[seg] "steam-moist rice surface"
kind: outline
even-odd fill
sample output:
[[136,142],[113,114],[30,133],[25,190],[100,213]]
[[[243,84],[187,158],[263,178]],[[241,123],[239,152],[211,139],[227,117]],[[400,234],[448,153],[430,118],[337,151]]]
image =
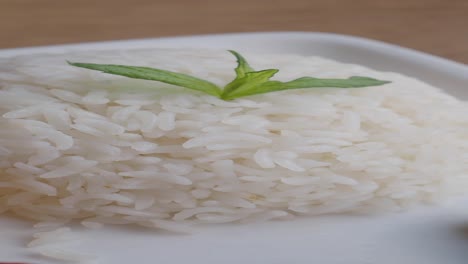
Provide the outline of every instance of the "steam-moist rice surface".
[[223,86],[234,78],[235,59],[225,51],[203,50],[153,50],[90,52],[16,57],[0,59],[0,212],[10,211],[18,215],[44,222],[63,222],[78,218],[86,227],[97,228],[103,223],[118,224],[135,224],[176,231],[186,231],[186,224],[201,223],[246,222],[273,219],[288,219],[295,215],[314,215],[327,213],[392,211],[416,204],[437,201],[448,196],[468,192],[468,105],[421,81],[395,73],[381,73],[358,65],[344,64],[322,58],[291,55],[272,55],[244,54],[255,69],[277,68],[281,70],[274,79],[285,81],[304,76],[328,78],[345,78],[358,75],[393,81],[383,86],[348,89],[306,89],[278,92],[225,101],[195,91],[151,81],[136,80],[73,67],[66,64],[65,60],[155,67],[190,74]]

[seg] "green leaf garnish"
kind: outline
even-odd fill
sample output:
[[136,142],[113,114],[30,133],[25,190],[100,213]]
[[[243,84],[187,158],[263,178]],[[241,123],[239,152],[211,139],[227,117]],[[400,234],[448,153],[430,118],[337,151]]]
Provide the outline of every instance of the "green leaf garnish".
[[382,81],[366,77],[354,76],[346,79],[321,79],[310,77],[304,77],[287,82],[273,81],[267,81],[255,86],[244,89],[242,87],[235,90],[228,94],[222,96],[223,99],[228,100],[246,96],[284,90],[308,88],[354,88],[383,85],[390,82],[388,81]]
[[233,81],[227,85],[225,87],[221,96],[222,99],[227,100],[233,94],[240,93],[238,92],[253,90],[264,83],[269,82],[267,81],[279,71],[276,69],[271,69],[267,70],[252,72],[248,72],[245,76],[241,78],[237,78]]
[[225,86],[223,89],[212,83],[189,75],[158,69],[145,67],[105,64],[82,63],[68,62],[70,65],[116,75],[125,76],[131,78],[158,81],[165,83],[179,86],[198,91],[226,100],[230,100],[247,96],[291,89],[314,88],[323,88],[327,87],[336,88],[353,88],[384,85],[390,81],[383,81],[367,77],[355,76],[345,79],[325,79],[309,77],[302,77],[291,81],[285,82],[270,80],[279,70],[277,69],[271,69],[255,71],[241,55],[235,51],[229,50],[237,59],[237,67],[235,68],[236,78]]
[[71,65],[78,67],[101,71],[105,73],[124,76],[131,78],[158,81],[187,88],[190,89],[200,91],[218,97],[220,96],[222,91],[219,87],[212,83],[189,75],[163,70],[146,67],[144,67],[103,64],[79,63],[67,62]]

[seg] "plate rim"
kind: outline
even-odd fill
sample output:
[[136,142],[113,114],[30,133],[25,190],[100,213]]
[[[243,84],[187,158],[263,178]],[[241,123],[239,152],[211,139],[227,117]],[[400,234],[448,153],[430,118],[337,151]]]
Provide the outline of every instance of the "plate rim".
[[374,39],[357,36],[327,32],[288,31],[266,31],[264,32],[227,33],[188,35],[172,36],[165,37],[143,38],[97,41],[34,46],[0,49],[0,56],[6,57],[43,52],[48,52],[59,49],[60,50],[70,49],[71,50],[87,48],[104,48],[110,45],[116,45],[120,46],[127,45],[137,45],[150,42],[162,42],[181,41],[193,39],[228,39],[232,38],[236,39],[257,37],[258,38],[284,38],[286,37],[295,39],[300,38],[317,41],[336,43],[344,43],[353,46],[366,46],[371,50],[386,51],[391,53],[398,52],[400,57],[411,57],[415,60],[419,60],[431,63],[436,63],[443,64],[444,67],[457,68],[456,70],[464,70],[468,71],[468,64],[456,61],[436,55],[410,48]]

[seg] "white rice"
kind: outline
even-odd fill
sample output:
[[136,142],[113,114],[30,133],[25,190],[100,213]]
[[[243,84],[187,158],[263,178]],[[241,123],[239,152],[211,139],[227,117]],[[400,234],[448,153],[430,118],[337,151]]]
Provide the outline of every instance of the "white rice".
[[[130,79],[73,67],[66,64],[64,60],[148,66],[188,73],[223,86],[234,77],[235,59],[225,51],[189,50],[135,50],[127,51],[73,53],[57,55],[37,55],[0,59],[0,158],[0,210],[40,221],[46,226],[78,219],[87,227],[97,228],[104,224],[132,224],[183,232],[192,224],[263,221],[273,219],[289,219],[295,215],[315,215],[328,213],[394,211],[415,204],[436,202],[449,196],[468,192],[468,104],[418,80],[395,73],[382,73],[356,65],[344,64],[321,58],[290,55],[267,55],[244,54],[255,69],[280,68],[277,80],[289,80],[304,76],[343,78],[355,75],[367,76],[393,82],[383,86],[349,89],[306,89],[271,93],[226,101],[197,92],[156,82]],[[44,250],[43,254],[63,258],[68,255],[59,249]]]
[[[78,263],[85,264],[98,263],[98,258],[96,256],[78,251],[77,242],[81,242],[79,237],[72,233],[70,228],[66,227],[63,227],[45,231],[37,232],[33,235],[34,239],[26,245],[31,251],[46,257],[64,262]],[[60,223],[48,222],[43,222],[35,225],[35,228],[44,229],[44,228],[49,229],[55,227]]]
[[99,263],[96,256],[83,253],[80,253],[76,251],[66,250],[59,247],[45,246],[47,247],[38,247],[32,250],[44,256],[54,259],[68,262],[84,264],[95,264]]

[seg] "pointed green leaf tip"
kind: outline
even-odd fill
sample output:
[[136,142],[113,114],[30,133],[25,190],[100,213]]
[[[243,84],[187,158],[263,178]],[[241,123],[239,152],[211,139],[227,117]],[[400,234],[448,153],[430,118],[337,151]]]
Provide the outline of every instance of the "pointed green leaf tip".
[[245,58],[235,51],[231,50],[228,51],[235,56],[237,60],[238,66],[235,68],[236,76],[237,74],[236,79],[244,77],[247,74],[245,73],[253,72],[254,70],[247,62],[245,59]]
[[237,66],[235,69],[236,77],[222,89],[211,82],[188,75],[165,70],[146,67],[120,65],[71,62],[67,61],[67,63],[73,66],[88,69],[100,71],[105,73],[123,76],[138,79],[157,81],[182,87],[202,92],[226,100],[231,100],[242,97],[259,94],[292,89],[315,88],[323,88],[327,87],[336,88],[354,88],[383,85],[391,82],[374,79],[367,77],[355,76],[345,79],[325,79],[309,77],[303,77],[287,82],[273,81],[269,80],[280,70],[276,69],[271,69],[256,71],[251,67],[244,57],[234,50],[228,50],[237,58]]

